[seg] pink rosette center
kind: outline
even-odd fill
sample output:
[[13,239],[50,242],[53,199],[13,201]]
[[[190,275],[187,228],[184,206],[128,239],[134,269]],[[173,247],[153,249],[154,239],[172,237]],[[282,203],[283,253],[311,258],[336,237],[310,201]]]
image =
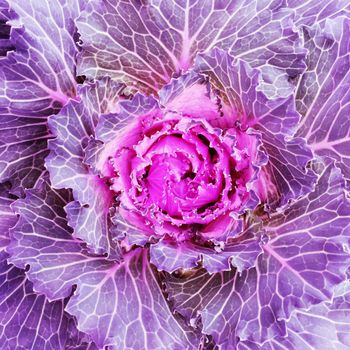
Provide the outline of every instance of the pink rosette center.
[[113,190],[120,195],[120,201],[123,205],[122,214],[127,221],[131,212],[142,217],[146,226],[151,227],[154,233],[161,236],[167,234],[180,239],[187,239],[198,233],[205,239],[219,238],[233,223],[235,214],[240,214],[251,196],[247,186],[253,177],[254,169],[252,165],[247,136],[238,128],[231,128],[227,130],[215,129],[205,120],[193,119],[170,113],[162,120],[153,119],[143,123],[143,136],[135,145],[118,149],[111,161],[116,176],[111,179]]

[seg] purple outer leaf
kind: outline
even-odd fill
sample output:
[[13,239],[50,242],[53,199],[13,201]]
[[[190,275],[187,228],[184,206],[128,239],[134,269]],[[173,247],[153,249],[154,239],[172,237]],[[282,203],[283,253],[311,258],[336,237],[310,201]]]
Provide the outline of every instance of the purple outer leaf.
[[289,140],[295,131],[299,120],[299,114],[296,112],[292,96],[271,100],[259,89],[260,73],[257,69],[250,68],[248,64],[242,61],[234,62],[232,57],[222,50],[214,49],[210,53],[198,55],[195,65],[195,71],[207,74],[218,89],[223,100],[228,106],[223,108],[226,118],[235,118],[241,121],[243,127],[252,127],[261,132],[264,149],[269,158],[269,162],[263,169],[272,179],[271,184],[262,184],[263,187],[273,186],[275,192],[266,199],[271,207],[282,206],[291,199],[299,197],[310,192],[313,188],[316,177],[311,169],[306,169],[306,165],[313,158],[312,153],[302,138],[294,138]]
[[350,5],[348,0],[324,0],[320,1],[316,0],[287,0],[287,6],[294,9],[295,13],[295,24],[299,27],[302,25],[306,25],[311,26],[316,23],[323,23],[329,18],[333,18],[337,17],[341,15],[350,15]]
[[246,0],[219,2],[212,0],[200,0],[179,2],[154,0],[145,2],[109,0],[95,0],[90,2],[82,13],[77,23],[83,43],[78,72],[92,78],[98,78],[107,75],[115,79],[137,83],[139,91],[156,92],[169,81],[173,74],[189,69],[197,53],[209,50],[216,46],[227,50],[236,57],[245,59],[253,66],[267,65],[281,68],[294,76],[305,69],[304,59],[306,52],[302,47],[298,32],[293,27],[293,11],[273,1]]
[[39,189],[26,190],[26,198],[18,200],[12,206],[14,211],[19,215],[19,219],[15,227],[10,230],[11,243],[7,248],[7,252],[11,255],[9,260],[20,268],[25,268],[29,263],[30,267],[27,275],[34,284],[36,289],[47,296],[51,300],[68,297],[71,293],[73,285],[80,275],[86,272],[93,274],[108,267],[109,263],[102,257],[90,254],[82,241],[75,239],[72,235],[73,230],[68,226],[64,206],[72,199],[69,191],[51,189],[48,182],[44,181],[39,184]]
[[11,204],[15,201],[16,197],[10,194],[9,193],[11,187],[9,183],[0,184],[0,251],[4,250],[8,245],[10,241],[9,236],[9,229],[13,227],[17,221],[17,217],[10,207]]
[[26,199],[16,201],[14,208],[21,218],[11,232],[12,242],[8,249],[13,263],[21,267],[29,265],[28,277],[33,283],[36,290],[45,293],[50,300],[65,297],[71,294],[73,285],[78,285],[65,310],[77,317],[80,330],[88,333],[100,348],[108,346],[112,349],[163,349],[168,346],[172,349],[196,349],[200,339],[195,333],[181,321],[171,313],[158,284],[157,274],[148,261],[148,251],[140,249],[127,253],[123,263],[112,262],[104,257],[90,254],[83,243],[74,238],[65,218],[63,207],[70,198],[68,191],[50,189],[49,183],[43,182],[41,189],[26,190]]
[[311,28],[304,28],[304,34],[306,39],[305,46],[309,51],[307,71],[302,75],[297,92],[297,106],[303,117],[299,127],[298,134],[306,139],[313,150],[317,155],[330,157],[336,160],[338,165],[342,170],[346,178],[350,180],[350,77],[350,18],[339,17],[335,19],[328,19],[321,25],[317,25]]
[[148,254],[146,249],[140,248],[128,254],[123,264],[113,266],[108,270],[101,274],[100,278],[90,278],[86,275],[81,276],[78,288],[67,307],[67,311],[77,317],[80,329],[90,334],[99,346],[109,345],[111,349],[162,349],[166,348],[175,349],[198,349],[199,337],[183,324],[171,313],[159,287],[155,273],[148,261]]
[[202,262],[202,266],[210,273],[226,270],[230,270],[232,266],[236,267],[239,273],[255,265],[258,255],[262,253],[262,248],[260,242],[260,238],[262,234],[260,225],[256,225],[249,228],[237,238],[232,239],[227,243],[223,249],[217,248],[208,248],[188,242],[177,243],[168,241],[164,239],[155,244],[151,244],[150,251],[151,262],[160,270],[164,270],[168,272],[172,272],[180,268],[189,269],[198,266],[198,262]]
[[13,50],[14,48],[13,44],[10,39],[10,34],[11,26],[7,23],[13,15],[10,10],[9,7],[8,2],[4,0],[0,0],[0,56],[6,56],[7,52]]
[[239,343],[238,350],[245,350],[257,349],[268,350],[280,350],[299,349],[312,350],[316,349],[339,350],[347,350],[350,346],[350,338],[349,334],[350,330],[350,297],[349,282],[347,281],[347,286],[342,294],[335,297],[333,302],[326,302],[313,306],[307,310],[295,310],[286,324],[288,333],[287,338],[275,338],[265,343],[261,346],[251,342],[245,342]]
[[232,271],[224,271],[220,273],[209,274],[205,269],[194,269],[183,272],[175,273],[171,275],[166,273],[165,283],[166,291],[169,295],[169,299],[172,304],[174,311],[184,316],[188,323],[196,323],[198,319],[199,314],[222,289],[224,284],[231,279],[234,274]]
[[62,0],[46,1],[27,0],[29,1],[13,0],[11,4],[11,41],[16,48],[16,52],[12,51],[0,61],[0,121],[0,181],[10,180],[13,186],[11,191],[18,195],[23,195],[23,188],[32,187],[44,169],[44,159],[47,154],[47,140],[51,137],[46,124],[48,116],[58,112],[59,108],[68,101],[69,97],[74,97],[76,92],[75,71],[75,57],[78,51],[75,42],[76,29],[73,21],[80,13],[79,2]]
[[[200,313],[204,333],[211,334],[218,345],[236,344],[239,340],[260,344],[271,338],[286,336],[286,320],[290,317],[295,307],[306,309],[321,302],[330,300],[333,296],[334,288],[346,278],[346,270],[349,260],[348,248],[350,232],[350,204],[344,189],[344,181],[339,170],[331,164],[322,173],[315,191],[295,202],[283,213],[275,213],[266,224],[266,230],[270,240],[263,246],[264,254],[259,256],[256,267],[245,271],[240,275],[234,271],[211,275],[200,271],[193,277],[175,280],[171,277],[167,283],[167,290],[176,310],[186,317],[196,317],[196,313]],[[219,286],[217,291],[213,292],[215,284]]]
[[350,340],[349,336],[350,328],[350,307],[349,294],[346,297],[336,298],[333,303],[327,303],[314,306],[306,312],[298,310],[294,312],[287,324],[289,336],[286,340],[280,340],[283,345],[287,348],[298,348],[302,347],[309,350],[316,349],[343,350],[349,349],[350,345]]
[[281,136],[285,135],[292,136],[294,133],[300,118],[293,105],[293,100],[292,96],[271,100],[267,98],[263,92],[259,91],[260,76],[261,74],[260,70],[252,68],[245,61],[239,60],[235,61],[233,57],[223,50],[215,48],[208,53],[198,55],[194,65],[194,70],[200,73],[207,75],[211,79],[211,83],[217,88],[222,99],[228,106],[229,111],[224,110],[225,115],[231,112],[232,116],[238,118],[244,127],[259,125],[264,125],[266,130],[277,134]]
[[109,241],[109,210],[113,203],[113,194],[103,180],[97,176],[83,163],[85,155],[84,151],[90,138],[94,133],[100,115],[114,110],[120,93],[124,86],[118,83],[112,82],[108,78],[92,84],[86,84],[79,89],[80,101],[71,100],[59,113],[49,119],[49,126],[56,138],[49,142],[50,153],[46,160],[46,166],[50,173],[50,177],[53,187],[61,189],[66,188],[72,188],[75,201],[68,204],[66,208],[69,223],[74,229],[74,236],[84,240],[95,253],[103,253],[107,252],[113,257],[113,250]]
[[[21,270],[6,262],[6,253],[0,252],[0,324],[1,328],[0,339],[0,346],[2,350],[38,350],[36,349],[51,350],[78,349],[82,339],[87,337],[76,329],[76,323],[75,319],[64,311],[67,301],[63,299],[52,302],[49,302],[45,296],[34,293],[32,283],[28,281],[23,270]],[[91,350],[97,348],[91,347]]]

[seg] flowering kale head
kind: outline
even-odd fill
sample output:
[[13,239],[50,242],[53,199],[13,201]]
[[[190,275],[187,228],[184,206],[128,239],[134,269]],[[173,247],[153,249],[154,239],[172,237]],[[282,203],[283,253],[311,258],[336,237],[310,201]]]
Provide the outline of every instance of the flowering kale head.
[[[161,108],[154,98],[137,95],[130,101],[120,103],[121,112],[117,115],[102,118],[100,123],[113,122],[113,118],[129,119],[130,123],[120,130],[102,145],[92,141],[87,148],[87,154],[95,155],[95,163],[89,163],[100,169],[99,175],[110,185],[110,190],[116,194],[115,199],[119,204],[119,214],[127,222],[138,227],[145,235],[139,242],[131,233],[128,238],[131,243],[145,243],[151,238],[161,238],[166,234],[178,241],[197,240],[197,241],[222,240],[235,236],[240,230],[238,216],[247,209],[257,204],[257,198],[252,188],[258,172],[259,156],[263,156],[263,152],[259,150],[260,136],[241,128],[232,118],[231,127],[221,129],[219,125],[223,117],[218,105],[218,101],[211,101],[206,95],[207,84],[197,84],[184,93],[186,98],[193,98],[193,94],[203,94],[202,99],[207,105],[192,106],[186,114],[182,111],[176,111],[177,103],[182,107],[180,99],[169,101]],[[128,108],[133,108],[136,103],[140,108],[138,114],[131,117]],[[101,131],[97,124],[97,138]]]
[[[349,178],[349,146],[350,26],[348,1],[298,1],[289,2],[248,0],[218,1],[144,1],[96,0],[86,1],[0,0],[0,138],[0,232],[0,303],[1,349],[155,349],[159,350],[260,349],[348,349],[350,342],[342,333],[350,331],[348,278],[350,225]],[[34,321],[26,315],[32,310]]]
[[[71,101],[57,115],[50,118],[49,126],[57,138],[49,142],[50,153],[46,163],[53,185],[57,188],[72,188],[76,200],[66,207],[69,222],[76,236],[83,239],[97,252],[116,254],[116,249],[111,249],[111,241],[122,241],[123,248],[151,243],[151,261],[160,268],[170,271],[180,268],[195,267],[200,260],[209,271],[229,270],[232,263],[241,270],[251,266],[261,251],[260,241],[264,235],[258,234],[263,216],[271,209],[282,205],[313,188],[316,175],[304,166],[313,156],[302,138],[288,138],[300,118],[290,97],[269,100],[263,91],[258,91],[259,73],[241,61],[235,63],[232,57],[222,50],[215,49],[209,53],[199,56],[191,71],[173,80],[159,91],[159,99],[139,93],[131,97],[126,95],[109,103],[95,100],[96,96],[125,92],[125,86],[106,79],[94,84],[86,84],[80,90],[80,101]],[[222,86],[226,78],[236,83],[234,92],[221,91],[215,86]],[[185,249],[189,256],[186,260],[178,254],[178,249]],[[288,163],[297,159],[297,167],[288,167]],[[273,180],[282,173],[283,177],[279,182]],[[226,61],[225,70],[217,62]],[[246,87],[242,85],[241,76],[245,76]],[[82,127],[76,128],[79,119],[83,121]],[[74,128],[74,134],[66,132]]]

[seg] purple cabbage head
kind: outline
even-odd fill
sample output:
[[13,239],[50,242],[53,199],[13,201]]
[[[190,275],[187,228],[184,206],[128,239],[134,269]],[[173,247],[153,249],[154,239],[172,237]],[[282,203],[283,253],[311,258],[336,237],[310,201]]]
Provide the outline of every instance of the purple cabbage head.
[[350,181],[350,6],[348,1],[277,1],[273,0],[187,1],[54,0],[0,0],[0,311],[0,349],[117,350],[205,350],[350,349],[350,310],[349,267],[350,221],[349,185]]
[[[198,85],[193,86],[161,107],[155,99],[137,95],[130,101],[119,103],[122,110],[117,117],[131,119],[127,110],[136,103],[142,106],[151,105],[150,109],[142,111],[103,144],[91,142],[85,152],[95,154],[95,168],[99,170],[99,176],[105,179],[119,204],[119,215],[128,223],[137,227],[144,236],[144,243],[152,238],[157,239],[167,235],[178,241],[187,241],[196,240],[205,242],[210,240],[223,241],[237,233],[238,216],[257,203],[258,184],[257,179],[261,154],[259,136],[242,127],[233,115],[229,127],[220,127],[222,115],[217,101],[206,98],[206,85]],[[182,99],[193,98],[196,93],[199,104],[201,98],[206,105],[195,105],[184,114]],[[110,115],[101,121],[109,121],[116,117]],[[129,234],[129,241],[135,243],[133,234]],[[100,129],[97,124],[97,138]]]

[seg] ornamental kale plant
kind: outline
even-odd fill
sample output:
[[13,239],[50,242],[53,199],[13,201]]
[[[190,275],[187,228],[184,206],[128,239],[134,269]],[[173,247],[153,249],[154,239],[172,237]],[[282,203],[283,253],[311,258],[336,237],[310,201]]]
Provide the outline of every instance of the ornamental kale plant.
[[350,286],[349,279],[350,249],[350,6],[348,0],[175,0],[0,0],[0,331],[0,350],[144,350],[305,350],[350,350]]

